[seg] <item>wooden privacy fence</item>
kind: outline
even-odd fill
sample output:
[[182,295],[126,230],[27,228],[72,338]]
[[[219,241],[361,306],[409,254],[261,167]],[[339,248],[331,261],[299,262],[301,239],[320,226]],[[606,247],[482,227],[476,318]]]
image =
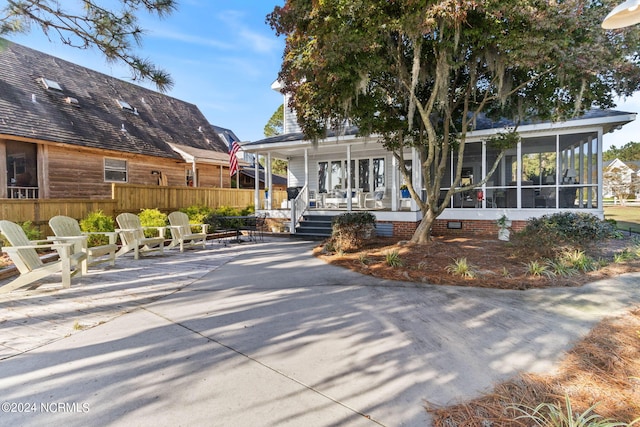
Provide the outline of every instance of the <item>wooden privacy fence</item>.
[[[30,221],[36,225],[42,225],[47,224],[50,218],[57,215],[64,215],[78,219],[86,217],[88,213],[101,209],[106,215],[114,217],[120,213],[125,212],[139,213],[142,209],[156,208],[165,213],[191,206],[205,206],[215,209],[223,206],[241,209],[254,205],[254,189],[213,188],[195,188],[150,186],[123,184],[112,184],[112,199],[6,199],[0,200],[0,218],[16,222]],[[287,198],[287,191],[273,191],[273,207],[279,207],[281,202]],[[264,191],[260,190],[260,208],[264,202]]]

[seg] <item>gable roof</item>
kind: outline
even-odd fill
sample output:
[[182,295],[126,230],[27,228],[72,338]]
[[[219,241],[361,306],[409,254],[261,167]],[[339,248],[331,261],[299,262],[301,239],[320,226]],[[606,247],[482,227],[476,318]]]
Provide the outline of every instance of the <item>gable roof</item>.
[[[282,186],[286,186],[288,182],[287,178],[276,174],[272,174],[272,184]],[[255,168],[252,166],[248,167],[244,167],[240,168],[240,173],[255,180]],[[265,181],[265,173],[264,169],[260,168],[258,172],[258,176],[259,182],[264,183]]]
[[603,168],[605,169],[613,167],[614,164],[626,167],[627,168],[634,172],[636,172],[640,170],[640,161],[623,161],[618,158],[616,158],[613,160],[603,162]]
[[[227,147],[196,105],[109,76],[11,42],[3,42],[4,47],[0,49],[0,136],[5,135],[43,141],[57,142],[86,147],[111,150],[160,157],[180,159],[180,155],[170,147],[170,143],[183,145],[199,149],[227,153]],[[51,82],[57,82],[61,90],[57,90]]]

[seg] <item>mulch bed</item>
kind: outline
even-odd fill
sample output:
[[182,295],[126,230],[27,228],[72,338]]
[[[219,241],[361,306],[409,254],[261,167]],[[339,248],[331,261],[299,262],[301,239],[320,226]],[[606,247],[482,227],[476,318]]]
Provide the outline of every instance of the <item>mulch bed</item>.
[[[328,263],[344,267],[364,274],[391,280],[408,281],[430,284],[483,287],[505,289],[519,289],[542,288],[560,286],[579,286],[589,282],[633,271],[640,271],[640,259],[621,264],[613,264],[613,254],[633,244],[630,238],[612,239],[595,246],[590,254],[595,259],[602,258],[610,262],[606,267],[598,270],[567,277],[549,277],[545,275],[535,276],[529,275],[526,263],[534,260],[515,256],[512,244],[490,236],[471,236],[467,237],[445,236],[436,236],[431,243],[419,245],[388,238],[375,238],[359,251],[350,253],[327,253],[322,244],[315,248],[314,254]],[[463,257],[468,261],[476,276],[472,278],[453,274],[447,271],[447,267]],[[397,267],[388,266],[385,261],[386,253],[397,251],[404,265]]]

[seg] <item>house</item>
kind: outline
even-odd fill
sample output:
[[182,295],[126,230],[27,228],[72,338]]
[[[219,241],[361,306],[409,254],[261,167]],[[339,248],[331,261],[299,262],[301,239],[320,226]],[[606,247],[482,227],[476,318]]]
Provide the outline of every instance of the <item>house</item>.
[[[454,229],[458,232],[484,232],[495,229],[496,219],[506,214],[517,229],[529,218],[566,210],[589,212],[603,217],[602,136],[636,119],[636,113],[593,109],[581,117],[563,122],[534,122],[522,124],[517,128],[522,140],[516,147],[507,151],[495,172],[483,186],[471,192],[454,194],[448,207],[437,220],[432,230],[437,233]],[[287,204],[284,211],[275,206],[268,206],[269,216],[289,216],[294,231],[303,215],[311,211],[317,215],[334,215],[342,211],[369,210],[376,216],[379,232],[405,238],[411,237],[422,217],[414,201],[402,196],[400,189],[402,183],[396,159],[382,147],[375,136],[359,136],[357,128],[348,127],[339,133],[330,133],[326,138],[315,143],[305,139],[295,123],[293,112],[285,108],[285,134],[241,145],[243,150],[259,155],[288,160],[288,185],[299,189],[296,202]],[[481,119],[467,136],[462,178],[463,183],[472,184],[482,180],[498,155],[498,151],[483,143],[488,137],[504,130],[504,125]],[[422,188],[421,168],[411,166],[420,162],[418,150],[404,152],[415,189]],[[453,181],[453,173],[457,160],[455,154],[451,159],[441,189],[442,198]]]
[[238,138],[229,130],[211,125],[195,105],[109,76],[14,43],[5,42],[0,50],[0,198],[110,198],[112,182],[151,185],[215,187],[230,187],[228,137]]
[[[248,167],[241,167],[239,170],[240,181],[239,186],[241,188],[255,188],[256,174],[254,166],[250,166]],[[287,178],[276,174],[271,174],[271,185],[273,190],[279,190],[284,191],[287,187]],[[258,189],[264,189],[268,188],[268,183],[265,183],[265,178],[266,174],[264,169],[261,165],[258,170]]]
[[623,201],[628,198],[640,199],[640,161],[623,161],[617,158],[603,163],[603,190],[605,198],[615,198]]

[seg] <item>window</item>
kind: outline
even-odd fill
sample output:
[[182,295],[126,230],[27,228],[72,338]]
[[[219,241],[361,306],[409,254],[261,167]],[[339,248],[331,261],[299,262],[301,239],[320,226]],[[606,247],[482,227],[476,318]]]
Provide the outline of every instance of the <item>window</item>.
[[45,89],[50,89],[58,91],[62,91],[62,88],[58,82],[44,78],[41,78],[41,81]]
[[373,168],[374,190],[381,187],[385,187],[385,158],[373,158]]
[[106,182],[127,182],[128,180],[127,161],[125,160],[105,158],[104,161],[104,178]]
[[330,189],[341,189],[347,187],[343,187],[343,180],[342,161],[331,161],[330,178]]
[[327,192],[338,189],[345,190],[350,183],[352,190],[359,190],[366,193],[385,186],[386,177],[385,172],[385,158],[361,158],[361,159],[351,159],[349,181],[347,181],[347,161],[326,161],[318,162],[318,190],[320,193]]
[[369,159],[359,159],[358,162],[359,167],[358,171],[359,181],[359,188],[362,188],[362,192],[370,192],[370,172]]
[[133,113],[136,115],[138,115],[138,113],[137,109],[133,107],[127,102],[123,100],[117,100],[117,102],[121,109],[132,112]]
[[328,162],[318,162],[318,189],[319,193],[327,193],[329,187],[328,176]]

